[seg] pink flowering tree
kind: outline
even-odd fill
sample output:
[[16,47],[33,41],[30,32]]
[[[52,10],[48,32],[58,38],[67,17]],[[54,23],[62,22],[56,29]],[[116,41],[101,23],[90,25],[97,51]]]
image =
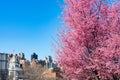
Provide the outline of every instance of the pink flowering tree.
[[63,16],[65,25],[64,24],[63,30],[60,34],[59,32],[60,38],[59,36],[58,46],[56,51],[57,55],[57,62],[60,67],[61,67],[62,71],[62,76],[70,80],[89,80],[93,79],[98,80],[115,80],[119,79],[120,75],[120,5],[119,3],[120,1],[116,1],[116,4],[112,4],[108,2],[106,1],[108,0],[64,0],[66,4],[65,5],[63,13],[65,15]]

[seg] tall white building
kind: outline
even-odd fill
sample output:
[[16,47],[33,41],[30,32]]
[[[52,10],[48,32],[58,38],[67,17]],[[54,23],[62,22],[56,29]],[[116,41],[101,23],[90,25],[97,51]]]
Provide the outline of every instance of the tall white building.
[[22,69],[21,69],[19,64],[18,61],[18,56],[14,55],[13,55],[10,60],[9,65],[9,77],[13,78],[13,80],[18,80],[19,76],[23,75],[20,73],[22,73]]

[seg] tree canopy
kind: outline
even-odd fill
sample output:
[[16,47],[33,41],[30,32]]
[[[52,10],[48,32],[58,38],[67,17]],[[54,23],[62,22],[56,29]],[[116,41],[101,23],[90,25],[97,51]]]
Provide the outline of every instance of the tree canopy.
[[58,42],[58,47],[56,51],[57,55],[57,61],[58,65],[62,68],[63,72],[62,75],[67,78],[71,80],[88,80],[92,78],[94,78],[100,80],[105,80],[105,79],[109,80],[113,79],[115,80],[119,78],[120,72],[120,3],[119,5],[120,1],[116,1],[116,4],[111,5],[107,0],[64,0],[66,4],[65,4],[63,12],[63,19],[65,24],[63,28],[63,32],[59,33],[60,36]]

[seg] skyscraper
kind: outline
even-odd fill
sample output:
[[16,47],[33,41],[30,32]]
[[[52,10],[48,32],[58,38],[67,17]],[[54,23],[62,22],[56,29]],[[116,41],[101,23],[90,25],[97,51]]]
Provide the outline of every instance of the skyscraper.
[[34,52],[31,56],[31,61],[34,59],[38,59],[38,55],[35,53]]
[[48,58],[47,56],[45,60],[46,64],[46,68],[52,68],[53,61],[51,56],[48,56]]

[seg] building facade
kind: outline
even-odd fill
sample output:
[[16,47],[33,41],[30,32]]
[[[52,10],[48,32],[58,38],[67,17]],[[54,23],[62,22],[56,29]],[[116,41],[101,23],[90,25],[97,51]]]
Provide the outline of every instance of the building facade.
[[25,54],[23,53],[19,53],[18,58],[19,56],[19,60],[25,60]]
[[18,56],[14,55],[13,55],[10,60],[9,62],[9,66],[8,71],[9,69],[9,75],[10,79],[14,80],[18,80],[21,75],[22,77],[22,68],[21,70],[20,65],[18,61]]
[[58,65],[54,63],[52,57],[51,56],[47,56],[45,59],[45,67],[48,68],[56,68],[57,66]]
[[0,53],[0,80],[6,80],[8,76],[8,54],[4,53]]
[[31,56],[31,61],[34,59],[38,59],[38,55],[35,53],[34,52]]

